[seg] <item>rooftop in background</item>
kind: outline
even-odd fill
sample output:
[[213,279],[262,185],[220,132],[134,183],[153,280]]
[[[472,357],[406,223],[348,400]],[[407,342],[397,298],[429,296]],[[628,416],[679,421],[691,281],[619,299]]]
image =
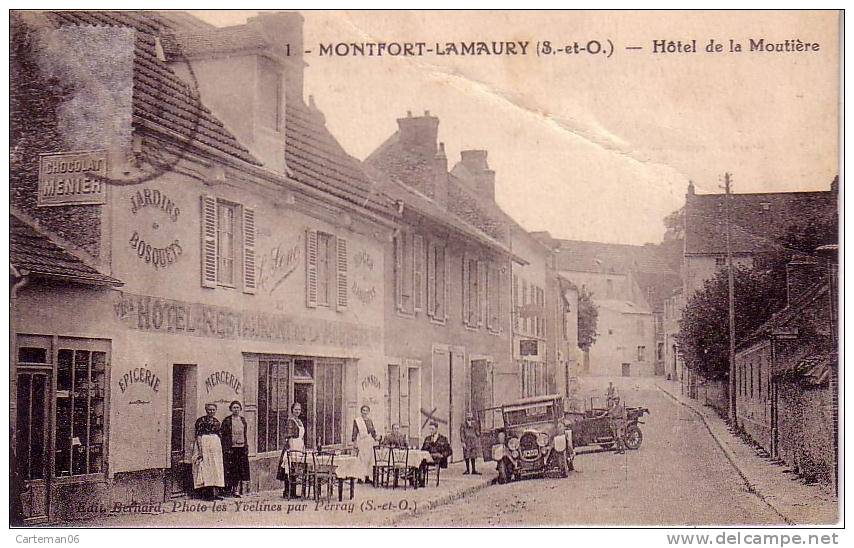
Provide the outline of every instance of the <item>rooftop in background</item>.
[[104,286],[122,286],[123,282],[115,278],[101,273],[68,250],[57,240],[40,231],[35,225],[25,220],[22,215],[11,212],[10,219],[10,264],[18,273],[65,281]]
[[641,245],[617,244],[576,240],[554,239],[558,245],[557,252],[557,269],[563,271],[616,274],[626,274],[630,272],[638,272],[654,274],[675,274],[669,266],[656,245],[650,244]]
[[[732,248],[734,253],[754,253],[780,244],[779,240],[795,221],[837,214],[838,200],[837,179],[833,181],[830,191],[731,194]],[[726,194],[694,194],[693,186],[689,186],[685,209],[685,254],[726,254]]]

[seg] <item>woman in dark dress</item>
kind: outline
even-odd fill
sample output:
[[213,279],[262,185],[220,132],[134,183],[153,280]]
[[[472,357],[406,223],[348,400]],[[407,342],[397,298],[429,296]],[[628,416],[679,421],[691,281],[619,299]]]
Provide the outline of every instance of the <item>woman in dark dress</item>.
[[243,481],[250,481],[250,472],[248,455],[247,432],[247,423],[244,417],[240,415],[242,408],[241,402],[234,400],[229,407],[231,414],[222,421],[220,433],[222,444],[224,460],[226,490],[233,496],[240,498],[243,492]]

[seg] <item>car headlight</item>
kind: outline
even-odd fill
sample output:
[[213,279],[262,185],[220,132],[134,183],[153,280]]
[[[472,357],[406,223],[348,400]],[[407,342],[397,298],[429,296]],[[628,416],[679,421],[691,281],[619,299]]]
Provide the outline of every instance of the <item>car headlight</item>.
[[514,451],[518,450],[520,446],[520,442],[518,438],[513,437],[509,440],[507,444],[510,449]]
[[540,447],[544,447],[548,445],[550,440],[549,434],[545,433],[539,433],[537,437],[537,443]]

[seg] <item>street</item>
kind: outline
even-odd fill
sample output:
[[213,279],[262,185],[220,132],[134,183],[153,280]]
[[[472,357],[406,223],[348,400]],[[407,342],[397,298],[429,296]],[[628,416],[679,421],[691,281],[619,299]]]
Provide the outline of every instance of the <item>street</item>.
[[762,500],[747,491],[741,478],[727,460],[698,417],[675,402],[651,383],[640,382],[636,387],[627,385],[619,390],[629,406],[643,405],[652,413],[644,418],[644,440],[640,449],[621,455],[581,447],[575,462],[576,471],[567,479],[532,479],[505,485],[494,485],[469,497],[402,521],[401,526],[440,526],[463,527],[507,526],[608,525],[764,525],[785,523]]

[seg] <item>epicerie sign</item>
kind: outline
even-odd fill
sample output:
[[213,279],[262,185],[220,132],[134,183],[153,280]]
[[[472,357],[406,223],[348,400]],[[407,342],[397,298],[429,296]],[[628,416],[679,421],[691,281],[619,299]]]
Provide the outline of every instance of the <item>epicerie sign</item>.
[[47,206],[80,205],[98,205],[106,203],[106,190],[107,160],[105,151],[79,152],[40,154],[37,206]]

